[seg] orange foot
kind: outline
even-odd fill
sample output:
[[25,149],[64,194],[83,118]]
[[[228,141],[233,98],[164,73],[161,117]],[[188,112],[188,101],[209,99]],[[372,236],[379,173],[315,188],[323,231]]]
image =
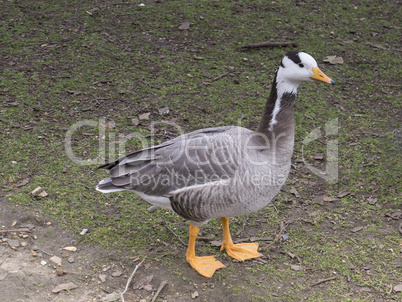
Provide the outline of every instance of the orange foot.
[[258,247],[258,243],[247,243],[239,244],[227,243],[223,243],[221,247],[221,250],[225,249],[225,250],[229,256],[241,262],[248,259],[257,258],[263,256],[257,251]]
[[190,256],[191,257],[187,257],[187,261],[197,272],[203,276],[208,278],[212,277],[216,270],[225,267],[222,263],[217,260],[216,260],[214,256],[206,256],[202,257]]

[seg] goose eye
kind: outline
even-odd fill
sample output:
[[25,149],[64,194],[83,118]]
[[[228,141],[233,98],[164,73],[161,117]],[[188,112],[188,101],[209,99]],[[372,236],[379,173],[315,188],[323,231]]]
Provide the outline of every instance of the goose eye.
[[299,65],[299,67],[303,68],[305,66],[301,63],[297,64]]

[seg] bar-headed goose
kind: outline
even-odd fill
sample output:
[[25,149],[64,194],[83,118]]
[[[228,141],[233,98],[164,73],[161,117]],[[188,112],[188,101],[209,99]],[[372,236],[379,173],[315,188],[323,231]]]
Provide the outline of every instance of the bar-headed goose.
[[290,168],[294,141],[294,114],[293,109],[298,86],[303,82],[313,80],[334,84],[318,67],[314,58],[307,53],[295,51],[291,51],[284,56],[276,73],[268,100],[258,127],[255,131],[235,126],[213,127],[192,132],[149,148],[138,151],[99,167],[110,170],[110,176],[99,183],[96,189],[104,193],[126,190],[134,192],[151,204],[160,207],[170,209],[191,222],[189,230],[189,240],[186,258],[189,264],[203,276],[211,277],[216,270],[225,266],[212,256],[200,257],[195,256],[195,241],[200,227],[210,219],[220,217],[223,228],[223,242],[222,247],[231,257],[240,261],[262,256],[257,250],[258,243],[233,244],[229,230],[229,217],[250,214],[266,206],[278,192],[287,179]]

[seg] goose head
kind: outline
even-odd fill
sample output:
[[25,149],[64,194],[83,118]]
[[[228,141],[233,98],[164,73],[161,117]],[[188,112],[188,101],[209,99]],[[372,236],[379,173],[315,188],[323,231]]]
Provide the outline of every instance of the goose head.
[[335,82],[323,73],[318,67],[316,60],[310,55],[306,53],[297,51],[291,51],[286,54],[282,60],[277,74],[277,83],[282,84],[283,88],[289,92],[296,89],[299,84],[306,81],[318,81],[330,84],[335,84]]

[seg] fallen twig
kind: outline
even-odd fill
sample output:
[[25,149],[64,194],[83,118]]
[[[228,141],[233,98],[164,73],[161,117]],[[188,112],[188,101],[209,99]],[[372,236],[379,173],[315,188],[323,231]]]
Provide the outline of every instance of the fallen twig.
[[138,269],[145,260],[145,258],[138,264],[137,264],[134,270],[128,280],[124,291],[121,294],[121,296],[122,302],[125,302],[124,297],[124,295],[128,289],[129,286],[131,282],[134,275]]
[[159,287],[152,300],[151,301],[151,302],[155,302],[157,297],[158,297],[159,294],[167,283],[169,282],[165,281],[162,281]]
[[318,285],[322,283],[324,283],[332,280],[337,279],[337,276],[333,276],[333,277],[323,279],[319,279],[316,283],[312,284],[311,287]]
[[49,256],[53,256],[55,254],[52,254],[42,249],[41,251],[44,253]]
[[0,233],[17,232],[31,232],[30,229],[26,228],[22,228],[20,229],[16,229],[4,230],[0,230]]
[[166,228],[176,236],[181,243],[185,246],[187,246],[187,244],[182,241],[182,239],[178,236],[180,235],[178,235],[171,229],[167,226],[165,225]]
[[237,50],[242,51],[247,50],[252,48],[271,47],[283,47],[287,46],[298,47],[298,43],[296,42],[260,42],[262,43],[257,43],[247,44],[243,46],[237,48]]
[[216,81],[229,74],[228,73],[227,71],[226,73],[224,73],[214,78],[213,81]]
[[268,247],[274,244],[280,237],[283,232],[287,227],[290,224],[294,222],[292,221],[288,221],[290,222],[282,223],[281,224],[281,228],[279,232],[275,237],[273,241],[266,247]]

